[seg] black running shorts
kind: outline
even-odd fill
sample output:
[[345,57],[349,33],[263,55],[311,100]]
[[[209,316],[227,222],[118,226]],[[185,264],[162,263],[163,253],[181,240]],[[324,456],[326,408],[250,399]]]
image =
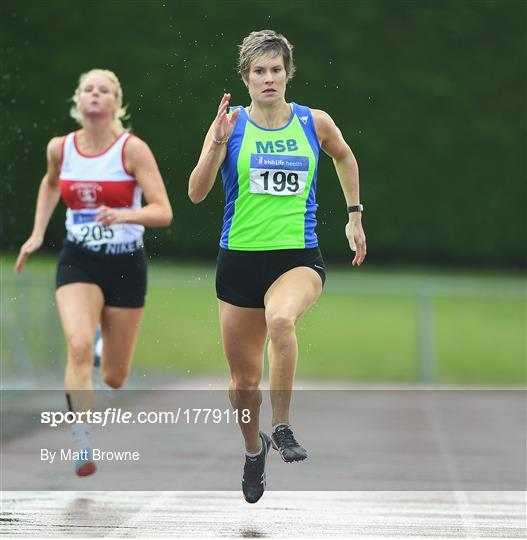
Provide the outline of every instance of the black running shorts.
[[216,284],[217,298],[238,307],[264,308],[264,297],[269,288],[282,274],[296,267],[309,267],[316,271],[324,284],[326,275],[324,262],[319,248],[295,249],[264,251],[239,251],[220,248],[217,261]]
[[104,255],[93,253],[70,242],[66,242],[59,256],[56,278],[56,288],[73,283],[92,283],[98,285],[102,290],[106,306],[135,308],[144,307],[147,283],[147,272],[146,255],[143,248],[129,253],[114,255]]

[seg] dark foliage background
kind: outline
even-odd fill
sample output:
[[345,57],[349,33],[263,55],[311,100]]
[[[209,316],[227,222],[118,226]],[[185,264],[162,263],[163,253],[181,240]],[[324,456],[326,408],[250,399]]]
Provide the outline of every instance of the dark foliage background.
[[[236,73],[237,46],[250,31],[269,27],[285,34],[296,47],[297,74],[288,91],[288,99],[330,112],[359,159],[370,261],[524,268],[526,237],[525,203],[526,83],[526,4],[521,1],[449,1],[243,2],[129,1],[97,2],[25,0],[4,2],[0,10],[2,137],[0,152],[2,163],[0,237],[3,249],[17,249],[31,231],[37,187],[45,170],[45,148],[49,138],[77,129],[67,112],[80,73],[94,67],[112,68],[120,77],[132,117],[132,130],[149,144],[156,155],[174,207],[175,219],[170,230],[150,231],[147,239],[150,253],[186,257],[214,257],[222,216],[223,195],[219,181],[207,201],[194,207],[186,196],[188,177],[198,157],[204,135],[224,90],[233,93],[233,104],[247,104],[247,94]],[[345,205],[330,158],[322,157],[319,174],[319,236],[326,258],[349,260],[343,229],[346,219]],[[48,229],[47,246],[55,246],[62,240],[64,207],[60,204]]]

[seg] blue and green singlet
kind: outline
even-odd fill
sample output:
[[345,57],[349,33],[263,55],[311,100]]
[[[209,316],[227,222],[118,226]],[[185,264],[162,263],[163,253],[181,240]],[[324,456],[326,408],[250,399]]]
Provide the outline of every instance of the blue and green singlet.
[[242,108],[228,143],[226,157],[221,167],[221,172],[226,200],[220,246],[225,249],[247,251],[312,248],[318,245],[316,233],[316,187],[318,163],[320,148],[311,111],[308,107],[292,103],[292,116],[284,127],[276,129],[266,129],[255,124],[250,118],[246,110]]

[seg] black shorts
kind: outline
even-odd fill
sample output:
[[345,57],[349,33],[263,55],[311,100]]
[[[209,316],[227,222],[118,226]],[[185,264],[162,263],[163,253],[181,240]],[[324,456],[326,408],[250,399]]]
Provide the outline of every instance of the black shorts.
[[66,242],[59,256],[56,278],[56,288],[73,283],[92,283],[97,285],[102,289],[106,306],[135,308],[144,307],[147,283],[147,272],[146,255],[143,248],[130,253],[115,255],[103,255],[91,252],[75,245],[70,242]]
[[220,248],[217,261],[216,282],[217,298],[238,307],[264,308],[264,297],[269,288],[282,274],[296,267],[309,267],[316,271],[320,276],[324,285],[326,275],[324,262],[319,248],[295,249],[264,251],[246,251],[228,250]]

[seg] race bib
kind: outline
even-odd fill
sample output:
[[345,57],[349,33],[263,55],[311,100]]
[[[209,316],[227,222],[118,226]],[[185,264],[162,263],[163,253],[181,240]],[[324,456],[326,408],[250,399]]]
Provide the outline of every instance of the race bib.
[[95,220],[96,211],[90,210],[83,210],[81,211],[73,211],[72,216],[72,222],[69,229],[73,241],[77,243],[81,243],[85,245],[92,246],[109,243],[120,243],[124,242],[124,229],[122,224],[117,224],[105,227]]
[[302,156],[275,155],[269,154],[251,154],[250,171],[250,192],[256,194],[266,194],[280,196],[300,195],[304,192],[308,177],[309,161],[308,157]]

